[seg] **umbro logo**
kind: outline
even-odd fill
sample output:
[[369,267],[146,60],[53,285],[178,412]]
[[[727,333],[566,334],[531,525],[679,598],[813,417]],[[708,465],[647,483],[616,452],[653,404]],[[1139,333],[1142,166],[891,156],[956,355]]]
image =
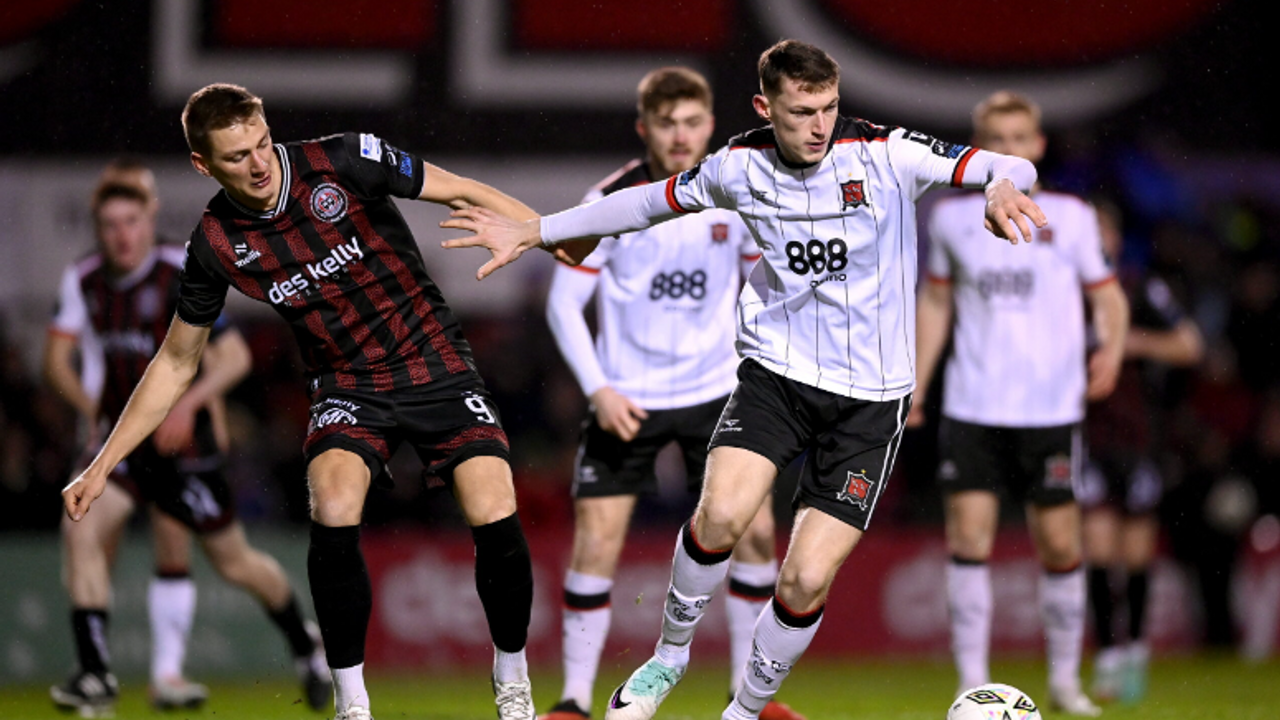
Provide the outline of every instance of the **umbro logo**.
[[750,193],[754,200],[762,204],[772,207],[779,207],[778,202],[772,199],[762,190],[754,188],[750,188]]
[[721,426],[718,432],[740,432],[744,429],[737,424],[741,421],[738,419],[726,419],[721,422]]

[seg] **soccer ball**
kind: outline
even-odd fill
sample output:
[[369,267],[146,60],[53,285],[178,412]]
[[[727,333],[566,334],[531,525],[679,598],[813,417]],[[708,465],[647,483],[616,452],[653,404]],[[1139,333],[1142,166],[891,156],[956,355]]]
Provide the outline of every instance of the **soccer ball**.
[[1006,684],[992,683],[975,687],[962,692],[952,704],[946,716],[946,720],[1041,720],[1040,712],[1030,697],[1016,688]]

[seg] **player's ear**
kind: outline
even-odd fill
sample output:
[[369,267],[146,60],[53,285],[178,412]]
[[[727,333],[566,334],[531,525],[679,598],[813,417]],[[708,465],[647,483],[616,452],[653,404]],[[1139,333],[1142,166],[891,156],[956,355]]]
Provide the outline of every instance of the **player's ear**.
[[766,121],[771,122],[769,101],[763,94],[756,94],[752,100],[752,104],[759,117]]
[[635,125],[636,132],[642,141],[647,142],[647,126],[644,121],[644,117],[637,117]]
[[196,152],[192,152],[190,156],[191,163],[197,172],[207,177],[211,177],[211,172],[206,162],[202,156]]

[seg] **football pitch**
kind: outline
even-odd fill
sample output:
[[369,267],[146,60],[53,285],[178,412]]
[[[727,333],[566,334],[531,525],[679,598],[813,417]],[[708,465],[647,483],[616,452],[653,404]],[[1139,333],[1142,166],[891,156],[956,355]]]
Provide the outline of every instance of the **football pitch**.
[[[803,662],[788,680],[779,698],[814,720],[943,720],[949,703],[954,677],[949,661]],[[1280,660],[1248,665],[1231,656],[1199,656],[1160,660],[1153,664],[1149,694],[1139,705],[1108,705],[1103,717],[1119,720],[1227,719],[1234,720],[1274,720],[1280,717]],[[374,715],[380,720],[491,720],[496,716],[486,674],[477,673],[423,673],[410,675],[376,675],[370,678]],[[144,686],[138,681],[125,683],[116,718],[184,718],[266,720],[333,717],[307,711],[294,684],[247,679],[237,682],[212,682],[210,703],[202,709],[159,714],[146,704]],[[726,701],[727,670],[722,666],[696,665],[668,699],[658,717],[674,720],[716,720]],[[69,717],[52,709],[45,685],[0,687],[0,718],[28,720]],[[1040,661],[997,663],[993,679],[1020,687],[1040,703],[1044,692],[1044,667]],[[541,712],[555,702],[559,687],[559,675],[543,672],[533,675],[535,702]],[[597,688],[595,717],[599,720],[607,691],[624,678],[624,669],[605,671]],[[1041,707],[1045,718],[1065,717]]]

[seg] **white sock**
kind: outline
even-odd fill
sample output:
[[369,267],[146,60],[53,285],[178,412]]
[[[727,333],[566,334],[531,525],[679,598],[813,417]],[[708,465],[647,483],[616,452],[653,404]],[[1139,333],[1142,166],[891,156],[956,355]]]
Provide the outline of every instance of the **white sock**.
[[725,551],[723,560],[707,565],[697,563],[685,548],[684,529],[679,537],[673,560],[672,580],[664,606],[662,630],[656,653],[660,660],[671,666],[687,665],[689,644],[697,624],[703,615],[713,595],[727,575],[729,563],[729,553]]
[[360,706],[370,709],[370,700],[364,683],[363,672],[364,662],[354,666],[346,668],[330,668],[334,686],[336,712],[341,713],[353,706]]
[[190,577],[172,578],[153,577],[149,583],[147,600],[152,642],[151,665],[151,680],[154,685],[164,680],[182,677],[186,649],[192,625],[196,604],[197,594],[195,582]]
[[743,670],[751,653],[752,639],[756,623],[765,606],[771,598],[776,584],[778,570],[776,561],[758,564],[741,562],[734,560],[730,562],[729,573],[730,587],[726,597],[726,606],[728,621],[731,676],[730,693],[736,691],[740,684]]
[[1079,671],[1085,622],[1086,592],[1085,574],[1082,567],[1065,573],[1042,572],[1039,590],[1041,614],[1045,630],[1046,652],[1049,674],[1050,688],[1080,688]]
[[986,564],[963,564],[952,562],[947,565],[947,588],[950,617],[953,656],[959,676],[961,688],[966,689],[990,682],[988,662],[993,605],[993,600],[989,569]]
[[564,587],[566,596],[595,597],[606,596],[605,604],[589,609],[576,609],[569,606],[568,599],[562,612],[563,632],[562,636],[564,683],[561,699],[572,699],[584,711],[590,712],[594,683],[597,677],[599,662],[611,623],[612,609],[607,597],[613,585],[613,579],[579,573],[569,569],[566,574]]
[[769,602],[756,623],[751,657],[743,675],[743,682],[735,694],[732,702],[724,714],[724,718],[741,717],[745,711],[748,717],[756,717],[777,692],[795,664],[807,649],[821,624],[821,615],[808,627],[794,627],[783,622],[776,613],[774,603]]
[[524,648],[511,654],[495,647],[493,670],[493,677],[495,681],[503,683],[528,681],[528,666]]

